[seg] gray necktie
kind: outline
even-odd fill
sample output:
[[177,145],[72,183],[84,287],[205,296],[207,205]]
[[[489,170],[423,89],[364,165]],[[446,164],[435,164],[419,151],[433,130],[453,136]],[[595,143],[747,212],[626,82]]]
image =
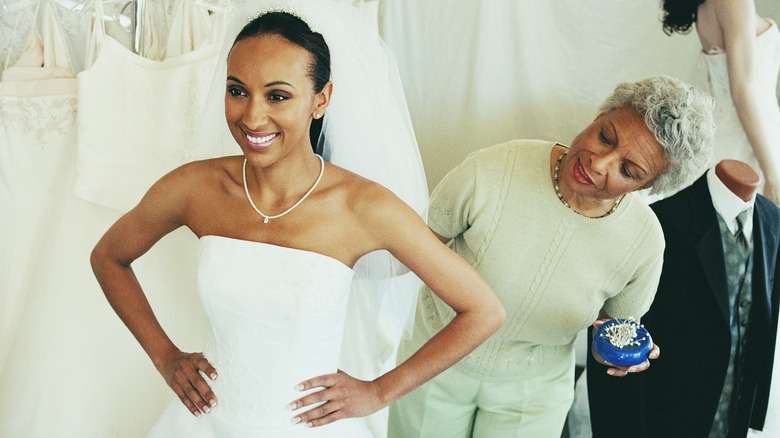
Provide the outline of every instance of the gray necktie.
[[743,255],[747,254],[749,248],[749,244],[745,235],[744,230],[744,226],[747,220],[749,210],[744,210],[738,214],[736,219],[738,224],[737,229],[735,235],[741,247]]

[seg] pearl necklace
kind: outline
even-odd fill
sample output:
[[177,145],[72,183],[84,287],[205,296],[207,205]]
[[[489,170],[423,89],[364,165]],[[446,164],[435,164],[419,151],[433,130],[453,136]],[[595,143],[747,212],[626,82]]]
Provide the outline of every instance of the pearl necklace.
[[310,189],[292,206],[280,214],[274,215],[267,215],[261,212],[251,199],[246,180],[246,167],[247,159],[244,160],[242,172],[243,176],[243,183],[248,200],[250,204],[258,214],[264,218],[263,224],[267,224],[269,220],[278,218],[290,212],[300,204],[314,191],[321,179],[324,173],[324,161],[321,156],[317,155],[321,162],[321,169],[318,177]]
[[[571,209],[577,213],[580,214],[580,213],[573,209],[565,200],[560,190],[559,185],[559,168],[562,161],[569,151],[565,151],[567,152],[562,153],[557,160],[556,165],[554,171],[554,188],[557,195],[559,199],[566,207]],[[616,198],[613,206],[607,213],[597,218],[602,218],[607,216],[614,212],[618,207],[623,197],[621,196]]]

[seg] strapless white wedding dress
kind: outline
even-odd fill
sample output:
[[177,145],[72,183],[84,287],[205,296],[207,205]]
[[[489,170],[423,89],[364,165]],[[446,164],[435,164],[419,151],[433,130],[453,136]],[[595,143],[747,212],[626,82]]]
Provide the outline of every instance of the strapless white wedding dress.
[[326,426],[311,428],[291,422],[293,415],[286,405],[305,394],[294,389],[297,384],[312,377],[336,372],[343,335],[345,314],[353,270],[336,259],[314,252],[217,236],[204,236],[199,241],[197,286],[199,295],[209,322],[209,331],[203,353],[220,375],[210,384],[220,404],[208,414],[195,418],[178,399],[173,401],[150,433],[149,437],[220,437],[314,437],[323,438],[371,436],[363,421],[356,419],[341,420]]

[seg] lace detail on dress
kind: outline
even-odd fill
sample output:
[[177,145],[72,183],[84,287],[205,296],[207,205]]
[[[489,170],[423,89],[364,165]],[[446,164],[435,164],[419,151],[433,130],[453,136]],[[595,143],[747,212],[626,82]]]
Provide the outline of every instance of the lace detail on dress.
[[50,142],[61,143],[61,138],[73,128],[77,106],[77,99],[75,95],[60,96],[33,98],[24,98],[6,97],[0,98],[0,119],[5,127],[21,132],[33,133],[39,147],[43,150]]
[[[263,382],[250,365],[250,361],[241,345],[257,337],[258,333],[255,327],[248,325],[235,331],[229,339],[217,338],[216,332],[212,329],[204,350],[204,355],[218,371],[219,377],[209,384],[219,400],[218,407],[223,413],[238,421],[252,423],[254,418],[285,408],[284,403],[274,399],[273,395],[265,392]],[[226,394],[230,396],[219,397]]]

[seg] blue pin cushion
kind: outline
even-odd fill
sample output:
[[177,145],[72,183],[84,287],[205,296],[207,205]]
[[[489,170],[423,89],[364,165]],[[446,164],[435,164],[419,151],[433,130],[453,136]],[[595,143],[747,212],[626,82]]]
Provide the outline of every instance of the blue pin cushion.
[[645,361],[652,348],[653,343],[649,332],[641,325],[630,319],[610,319],[595,330],[593,341],[594,350],[606,361],[617,366],[630,366],[639,364]]

